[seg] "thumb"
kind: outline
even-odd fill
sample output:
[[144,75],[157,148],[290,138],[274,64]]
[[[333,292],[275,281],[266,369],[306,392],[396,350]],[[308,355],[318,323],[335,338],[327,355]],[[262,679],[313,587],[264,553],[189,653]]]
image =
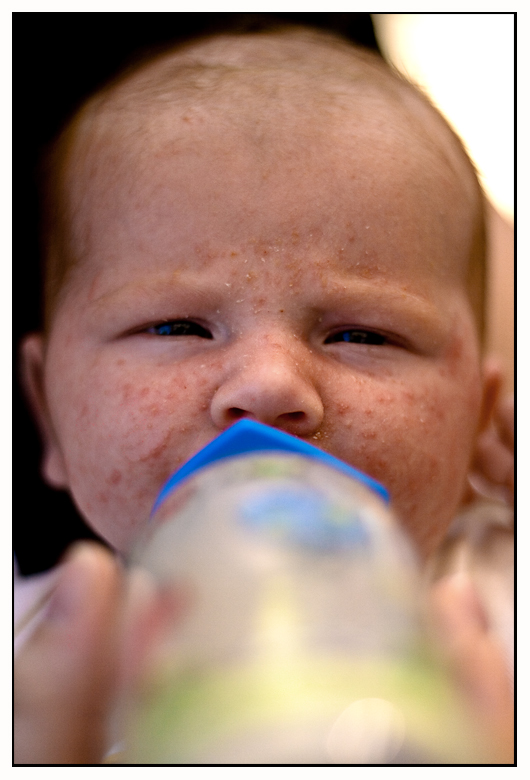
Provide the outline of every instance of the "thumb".
[[14,716],[15,760],[16,764],[88,764],[101,762],[105,748],[107,720],[116,687],[117,641],[117,613],[121,600],[121,577],[117,563],[106,549],[93,543],[82,543],[74,547],[67,558],[43,620],[18,654],[15,666]]

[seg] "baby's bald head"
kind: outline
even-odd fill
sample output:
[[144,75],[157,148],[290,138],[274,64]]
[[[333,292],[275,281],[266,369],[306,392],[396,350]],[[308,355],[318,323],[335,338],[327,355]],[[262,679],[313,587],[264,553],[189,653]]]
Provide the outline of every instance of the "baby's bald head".
[[73,270],[83,261],[93,239],[82,217],[87,206],[104,188],[111,191],[114,168],[128,166],[131,186],[137,171],[149,167],[159,151],[200,155],[202,145],[218,150],[219,168],[242,155],[255,162],[257,181],[273,168],[284,167],[286,177],[294,167],[318,164],[320,149],[338,144],[345,133],[376,138],[375,150],[384,146],[396,155],[416,157],[414,165],[432,166],[458,188],[462,211],[474,225],[467,268],[462,269],[481,332],[483,327],[484,274],[484,229],[482,193],[472,166],[458,138],[423,96],[376,55],[329,35],[302,29],[290,29],[283,32],[217,36],[181,46],[135,66],[97,94],[82,109],[62,134],[51,157],[46,193],[44,236],[46,264],[45,310],[47,327]]

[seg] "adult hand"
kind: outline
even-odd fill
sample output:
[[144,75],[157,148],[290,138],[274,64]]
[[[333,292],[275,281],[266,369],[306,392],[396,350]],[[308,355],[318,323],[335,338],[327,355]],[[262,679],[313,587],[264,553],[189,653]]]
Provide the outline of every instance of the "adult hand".
[[437,644],[448,665],[469,709],[470,716],[483,732],[485,754],[490,756],[488,763],[509,764],[514,762],[514,705],[512,681],[501,646],[489,629],[487,617],[482,608],[478,594],[469,575],[463,571],[441,577],[431,590],[431,609]]
[[67,557],[43,619],[17,655],[15,666],[14,718],[15,764],[92,764],[101,762],[105,753],[109,714],[116,694],[118,675],[119,614],[123,607],[123,577],[118,564],[110,552],[93,543],[82,543],[75,546]]

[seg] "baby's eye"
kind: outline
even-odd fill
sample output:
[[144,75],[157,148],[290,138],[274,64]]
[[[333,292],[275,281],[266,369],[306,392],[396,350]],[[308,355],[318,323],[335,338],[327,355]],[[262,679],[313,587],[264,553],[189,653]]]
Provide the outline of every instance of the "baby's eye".
[[388,338],[380,333],[368,330],[354,329],[348,329],[334,333],[327,337],[324,343],[326,344],[342,342],[359,344],[378,345],[383,345],[388,343]]
[[196,322],[185,320],[179,320],[159,324],[147,328],[146,332],[150,334],[161,336],[196,336],[207,339],[213,339],[212,334],[205,328]]

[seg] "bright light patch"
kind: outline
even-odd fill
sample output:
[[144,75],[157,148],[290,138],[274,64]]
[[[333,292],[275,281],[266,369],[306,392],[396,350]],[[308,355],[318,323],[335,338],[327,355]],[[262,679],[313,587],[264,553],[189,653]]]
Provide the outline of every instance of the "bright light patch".
[[423,87],[463,140],[481,176],[485,191],[497,208],[507,216],[513,218],[514,195],[514,17],[510,14],[450,14],[372,14],[379,43],[384,55],[404,74]]
[[328,737],[326,747],[332,761],[342,764],[350,764],[389,763],[394,759],[402,746],[405,735],[405,722],[402,714],[396,706],[390,702],[379,698],[364,698],[356,701],[346,708],[333,725]]

